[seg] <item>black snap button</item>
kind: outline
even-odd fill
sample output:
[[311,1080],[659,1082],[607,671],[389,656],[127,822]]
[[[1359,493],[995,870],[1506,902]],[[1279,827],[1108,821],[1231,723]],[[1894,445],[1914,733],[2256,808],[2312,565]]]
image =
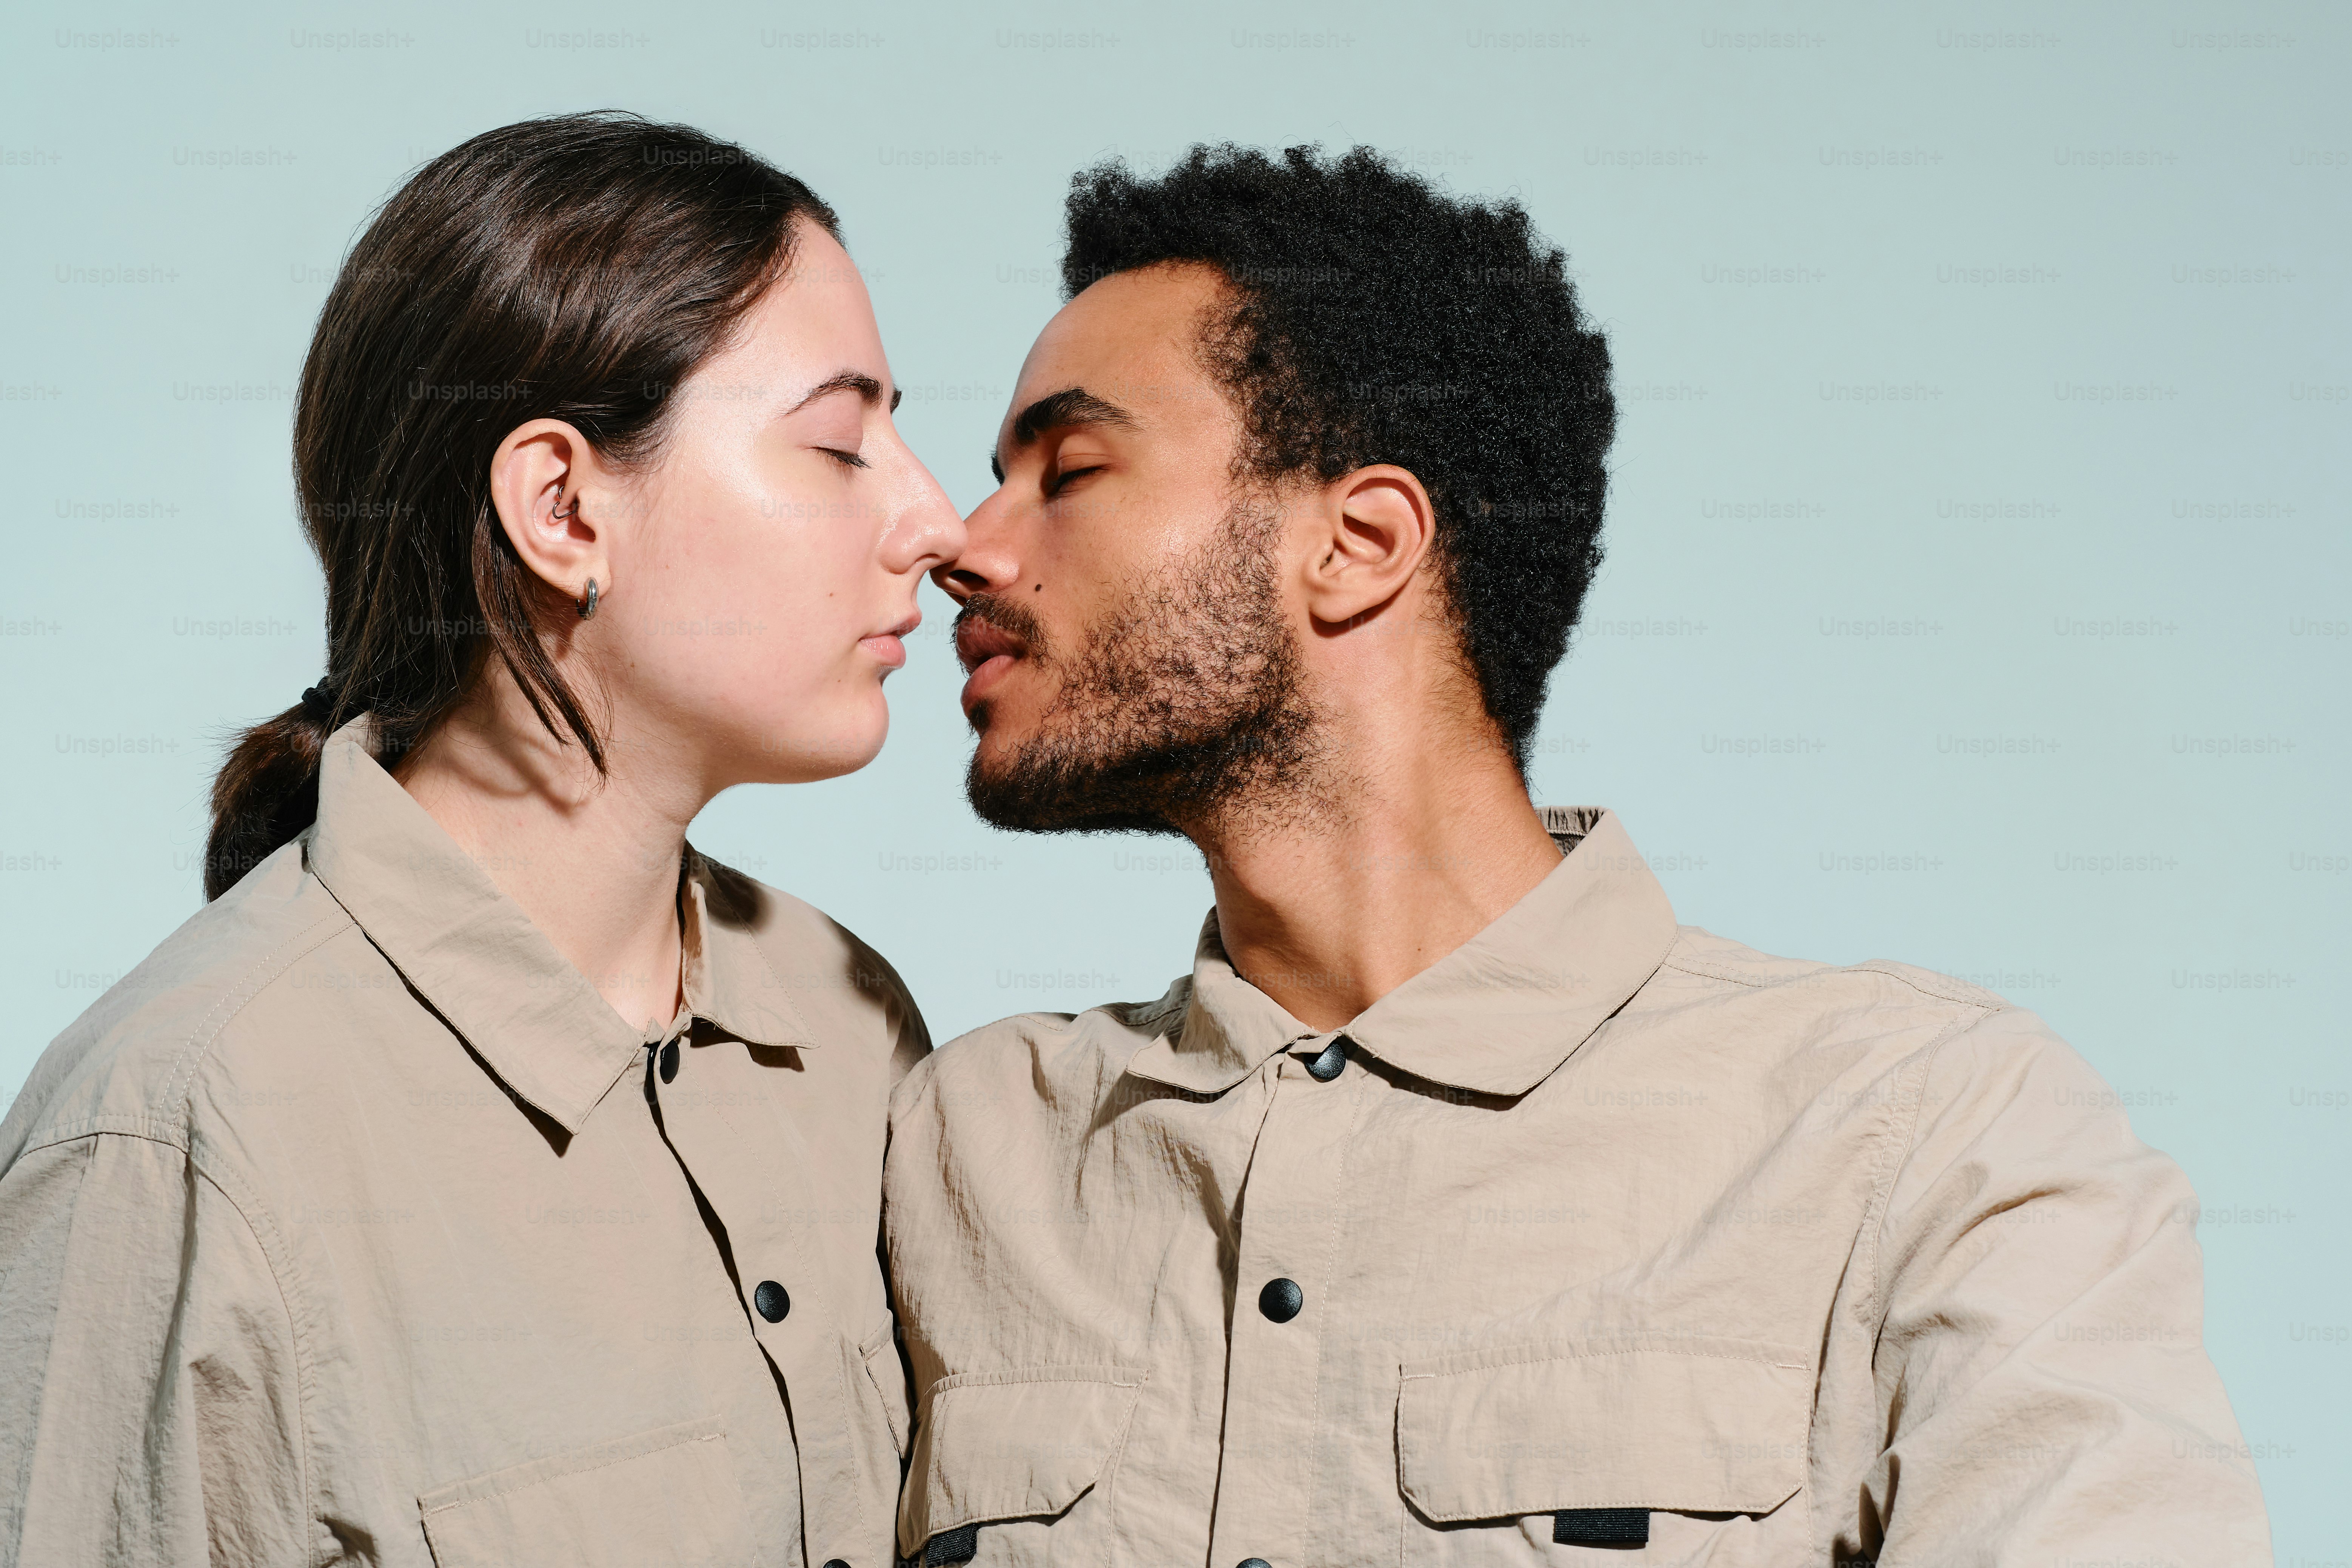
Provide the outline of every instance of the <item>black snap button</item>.
[[754,1293],[754,1306],[761,1317],[772,1323],[782,1321],[790,1310],[790,1299],[784,1288],[775,1280],[764,1280],[758,1285]]
[[1237,1568],[1271,1568],[1270,1564],[1264,1559],[1254,1557],[1244,1560]]
[[850,1564],[845,1560],[836,1558],[828,1560],[822,1568],[851,1568]]
[[1346,1053],[1344,1040],[1335,1037],[1319,1055],[1306,1063],[1306,1069],[1311,1077],[1320,1081],[1329,1081],[1342,1074],[1346,1064]]
[[1259,1308],[1264,1316],[1276,1323],[1287,1322],[1297,1316],[1303,1308],[1303,1291],[1296,1282],[1286,1278],[1277,1278],[1267,1282],[1261,1291],[1258,1300]]
[[680,1060],[680,1050],[677,1041],[673,1039],[662,1047],[659,1056],[659,1072],[662,1081],[667,1084],[674,1080],[677,1073]]

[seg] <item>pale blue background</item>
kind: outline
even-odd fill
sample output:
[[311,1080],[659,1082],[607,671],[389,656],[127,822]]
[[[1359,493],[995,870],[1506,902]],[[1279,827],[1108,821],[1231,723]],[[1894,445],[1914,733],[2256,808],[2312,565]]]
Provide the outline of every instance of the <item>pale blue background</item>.
[[[1060,197],[1073,167],[1115,151],[1157,163],[1193,140],[1371,142],[1472,192],[1513,192],[1562,244],[1614,342],[1624,408],[1605,572],[1549,708],[1535,780],[1540,798],[1617,807],[1686,920],[1772,950],[1843,962],[1886,955],[1970,976],[2041,1010],[2128,1096],[2140,1133],[2183,1162],[2204,1197],[2210,1342],[2266,1481],[2283,1563],[2347,1562],[2347,1300],[2346,821],[2347,237],[2352,185],[2346,11],[2320,5],[1330,6],[866,7],[246,7],[227,15],[20,2],[0,31],[0,432],[9,534],[0,598],[10,764],[0,775],[0,981],[17,1021],[0,1044],[0,1102],[53,1035],[195,907],[208,772],[229,727],[288,704],[320,668],[319,583],[294,526],[287,465],[290,396],[315,310],[356,226],[408,169],[469,134],[527,113],[613,104],[691,121],[775,158],[835,203],[874,289],[916,447],[966,507],[987,489],[983,455],[1023,350],[1053,308]],[[941,599],[925,589],[931,622],[892,689],[898,725],[881,762],[850,781],[724,798],[697,828],[701,846],[830,910],[898,963],[943,1038],[1003,1012],[1154,995],[1187,962],[1208,886],[1181,843],[1004,837],[970,816]]]

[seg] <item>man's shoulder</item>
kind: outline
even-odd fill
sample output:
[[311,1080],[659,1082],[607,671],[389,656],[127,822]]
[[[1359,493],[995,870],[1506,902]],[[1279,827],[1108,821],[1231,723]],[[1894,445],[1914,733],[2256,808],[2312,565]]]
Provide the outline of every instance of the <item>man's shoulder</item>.
[[40,1058],[0,1128],[0,1170],[31,1146],[105,1131],[145,1136],[187,1147],[191,1093],[206,1056],[236,1047],[235,1023],[247,1006],[337,935],[358,929],[350,915],[307,869],[299,840],[275,852],[221,897],[206,904],[110,987],[53,1041]]
[[[1759,1068],[1879,1074],[1932,1066],[1937,1079],[1990,1084],[2031,1073],[2054,1074],[2079,1083],[2096,1084],[2097,1075],[2037,1012],[1969,977],[1881,958],[1842,965],[1771,954],[1696,927],[1684,926],[1655,976],[1627,1011],[1635,1017],[1719,1044],[1708,1054],[1746,1059]],[[2027,973],[2017,978],[2025,984],[2048,984],[2048,977]],[[1737,1041],[1737,1050],[1720,1054],[1719,1042]]]
[[1741,1032],[1778,1038],[1791,1048],[1860,1033],[1879,1037],[1889,1048],[1904,1048],[1969,1027],[1994,1015],[2023,1011],[2003,995],[1966,977],[1885,958],[1842,963],[1780,956],[1694,926],[1682,926],[1654,976],[1642,990],[1634,1012],[1669,1015],[1731,1008],[1747,1019]]
[[1893,960],[1874,959],[1846,965],[1772,954],[1698,927],[1682,925],[1661,967],[1662,976],[1751,990],[1777,990],[1828,1004],[1866,1005],[1876,1000],[1904,1000],[1979,1013],[2011,1005],[2001,994],[1965,978]]

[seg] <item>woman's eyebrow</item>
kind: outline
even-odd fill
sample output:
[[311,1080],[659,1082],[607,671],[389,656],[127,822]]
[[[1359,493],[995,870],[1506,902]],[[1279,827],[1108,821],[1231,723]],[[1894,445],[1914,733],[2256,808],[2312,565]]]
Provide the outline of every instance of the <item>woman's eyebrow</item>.
[[[820,397],[840,391],[855,391],[868,405],[881,401],[884,390],[881,382],[864,373],[853,370],[844,370],[814,386],[784,413],[788,415],[797,412]],[[894,413],[903,395],[903,388],[892,391],[888,402]]]

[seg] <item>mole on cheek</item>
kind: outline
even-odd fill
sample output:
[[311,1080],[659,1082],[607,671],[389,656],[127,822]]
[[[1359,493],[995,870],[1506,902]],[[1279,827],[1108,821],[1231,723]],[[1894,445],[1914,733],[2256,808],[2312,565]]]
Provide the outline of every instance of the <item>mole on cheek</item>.
[[1042,593],[1043,587],[1042,582],[1035,585],[1033,591]]

